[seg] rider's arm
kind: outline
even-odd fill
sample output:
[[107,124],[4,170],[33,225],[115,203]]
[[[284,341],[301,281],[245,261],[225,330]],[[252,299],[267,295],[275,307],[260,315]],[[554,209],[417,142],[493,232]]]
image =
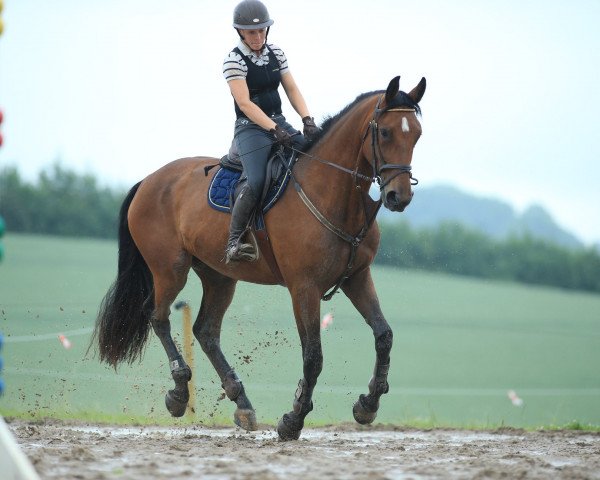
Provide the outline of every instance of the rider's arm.
[[291,73],[288,71],[281,76],[281,83],[291,104],[295,111],[299,114],[302,119],[310,115],[309,111],[303,96],[298,87]]
[[251,101],[248,87],[245,79],[232,79],[228,83],[231,93],[242,112],[252,121],[266,130],[270,130],[276,127],[276,123],[263,112],[255,103]]

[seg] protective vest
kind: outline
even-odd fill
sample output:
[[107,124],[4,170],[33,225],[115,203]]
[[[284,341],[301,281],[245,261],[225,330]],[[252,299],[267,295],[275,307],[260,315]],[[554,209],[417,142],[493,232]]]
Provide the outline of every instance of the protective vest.
[[[269,59],[269,63],[265,65],[261,66],[256,65],[252,60],[241,52],[237,47],[233,50],[244,58],[246,64],[248,69],[246,79],[251,101],[257,105],[267,115],[281,114],[281,99],[279,95],[278,90],[281,80],[280,65],[273,51],[267,45]],[[246,116],[242,111],[234,100],[234,105],[237,118],[246,118]]]

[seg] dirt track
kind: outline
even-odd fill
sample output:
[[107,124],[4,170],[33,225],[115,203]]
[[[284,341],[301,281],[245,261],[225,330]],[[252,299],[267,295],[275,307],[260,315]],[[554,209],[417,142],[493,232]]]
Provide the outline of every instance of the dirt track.
[[365,428],[352,426],[306,429],[298,442],[281,443],[272,429],[249,433],[231,428],[216,429],[200,427],[175,429],[155,427],[113,427],[53,422],[35,423],[13,421],[9,426],[42,478],[79,479],[248,479],[265,480],[301,478],[379,479],[462,478],[527,478],[600,479],[600,434],[573,432],[527,432],[512,430],[485,432],[443,430],[422,431],[399,429]]

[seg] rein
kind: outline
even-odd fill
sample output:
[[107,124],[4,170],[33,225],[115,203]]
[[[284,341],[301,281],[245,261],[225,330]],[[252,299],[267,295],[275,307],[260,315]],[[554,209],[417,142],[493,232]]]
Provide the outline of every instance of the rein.
[[377,177],[373,176],[369,176],[358,173],[356,170],[352,170],[335,163],[325,160],[315,155],[310,154],[297,149],[295,147],[291,147],[291,149],[303,156],[305,156],[311,159],[332,167],[342,171],[362,180],[369,181],[367,182],[373,183],[377,182]]
[[364,239],[373,223],[382,204],[381,199],[377,202],[375,210],[369,219],[367,215],[367,208],[364,191],[361,196],[363,211],[365,215],[365,221],[362,228],[356,236],[352,236],[330,222],[317,208],[310,200],[303,190],[292,173],[292,178],[295,188],[303,202],[322,225],[340,238],[350,244],[351,247],[348,262],[344,272],[329,292],[323,295],[322,300],[329,301],[344,283],[349,276],[353,268],[357,250]]
[[[349,174],[354,178],[356,188],[361,191],[361,198],[364,217],[364,223],[357,235],[348,234],[327,219],[310,200],[293,174],[290,170],[292,180],[300,198],[309,210],[322,225],[351,246],[348,262],[344,272],[329,292],[323,295],[322,300],[329,301],[349,277],[354,265],[357,250],[369,231],[383,203],[381,197],[376,203],[376,207],[373,213],[369,216],[364,192],[356,180],[360,179],[371,183],[378,183],[381,192],[393,179],[402,174],[409,174],[411,179],[411,185],[418,185],[418,180],[412,176],[410,165],[389,164],[385,162],[379,143],[379,129],[377,121],[385,112],[415,112],[414,108],[393,108],[379,109],[383,96],[379,98],[372,118],[362,138],[355,169],[352,170],[314,155],[303,152],[292,147],[298,153]],[[373,157],[373,175],[369,177],[358,172],[361,150],[370,132],[371,134],[371,146]],[[385,170],[399,170],[386,181],[382,183],[381,174]]]

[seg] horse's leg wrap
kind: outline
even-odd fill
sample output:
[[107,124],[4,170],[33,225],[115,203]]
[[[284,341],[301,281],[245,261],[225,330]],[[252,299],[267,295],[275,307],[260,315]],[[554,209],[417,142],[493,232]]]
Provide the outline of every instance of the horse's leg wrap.
[[379,407],[379,399],[382,394],[388,393],[389,389],[387,378],[390,364],[382,365],[377,364],[374,370],[374,374],[369,383],[369,394],[365,395],[361,394],[358,400],[354,405],[353,410],[354,417],[357,422],[361,424],[367,424],[372,423],[376,416],[377,411]]
[[284,441],[291,440],[297,440],[304,425],[304,419],[313,408],[313,403],[311,399],[312,394],[309,390],[305,379],[300,379],[295,395],[293,405],[293,411],[289,413],[284,414],[278,425],[277,429],[280,439]]
[[168,391],[165,397],[165,403],[168,410],[173,417],[180,417],[184,415],[189,399],[189,394],[188,383],[192,376],[191,369],[187,365],[181,356],[171,336],[169,321],[159,321],[156,311],[151,318],[151,323],[154,331],[160,340],[168,357],[171,374],[175,382],[175,389]]
[[373,375],[369,383],[369,389],[370,395],[376,396],[378,397],[389,392],[389,385],[387,379],[388,374],[390,365],[388,364],[386,365],[376,365]]
[[223,380],[222,387],[225,391],[226,394],[229,399],[235,402],[241,393],[244,392],[243,384],[242,383],[237,375],[234,370],[230,370],[225,376]]
[[236,403],[237,408],[234,414],[234,421],[236,425],[248,431],[256,430],[257,426],[255,411],[247,397],[242,383],[237,376],[234,370],[230,370],[225,376],[222,381],[222,386],[228,398]]
[[300,379],[295,395],[293,405],[293,412],[298,415],[306,416],[313,409],[313,405],[312,400],[309,400],[312,396],[307,387],[308,387],[307,383],[305,379]]
[[175,389],[168,391],[165,398],[165,403],[168,410],[173,417],[181,417],[185,412],[189,398],[188,382],[192,379],[192,373],[189,367],[180,356],[170,362],[170,367],[172,376],[175,382]]

